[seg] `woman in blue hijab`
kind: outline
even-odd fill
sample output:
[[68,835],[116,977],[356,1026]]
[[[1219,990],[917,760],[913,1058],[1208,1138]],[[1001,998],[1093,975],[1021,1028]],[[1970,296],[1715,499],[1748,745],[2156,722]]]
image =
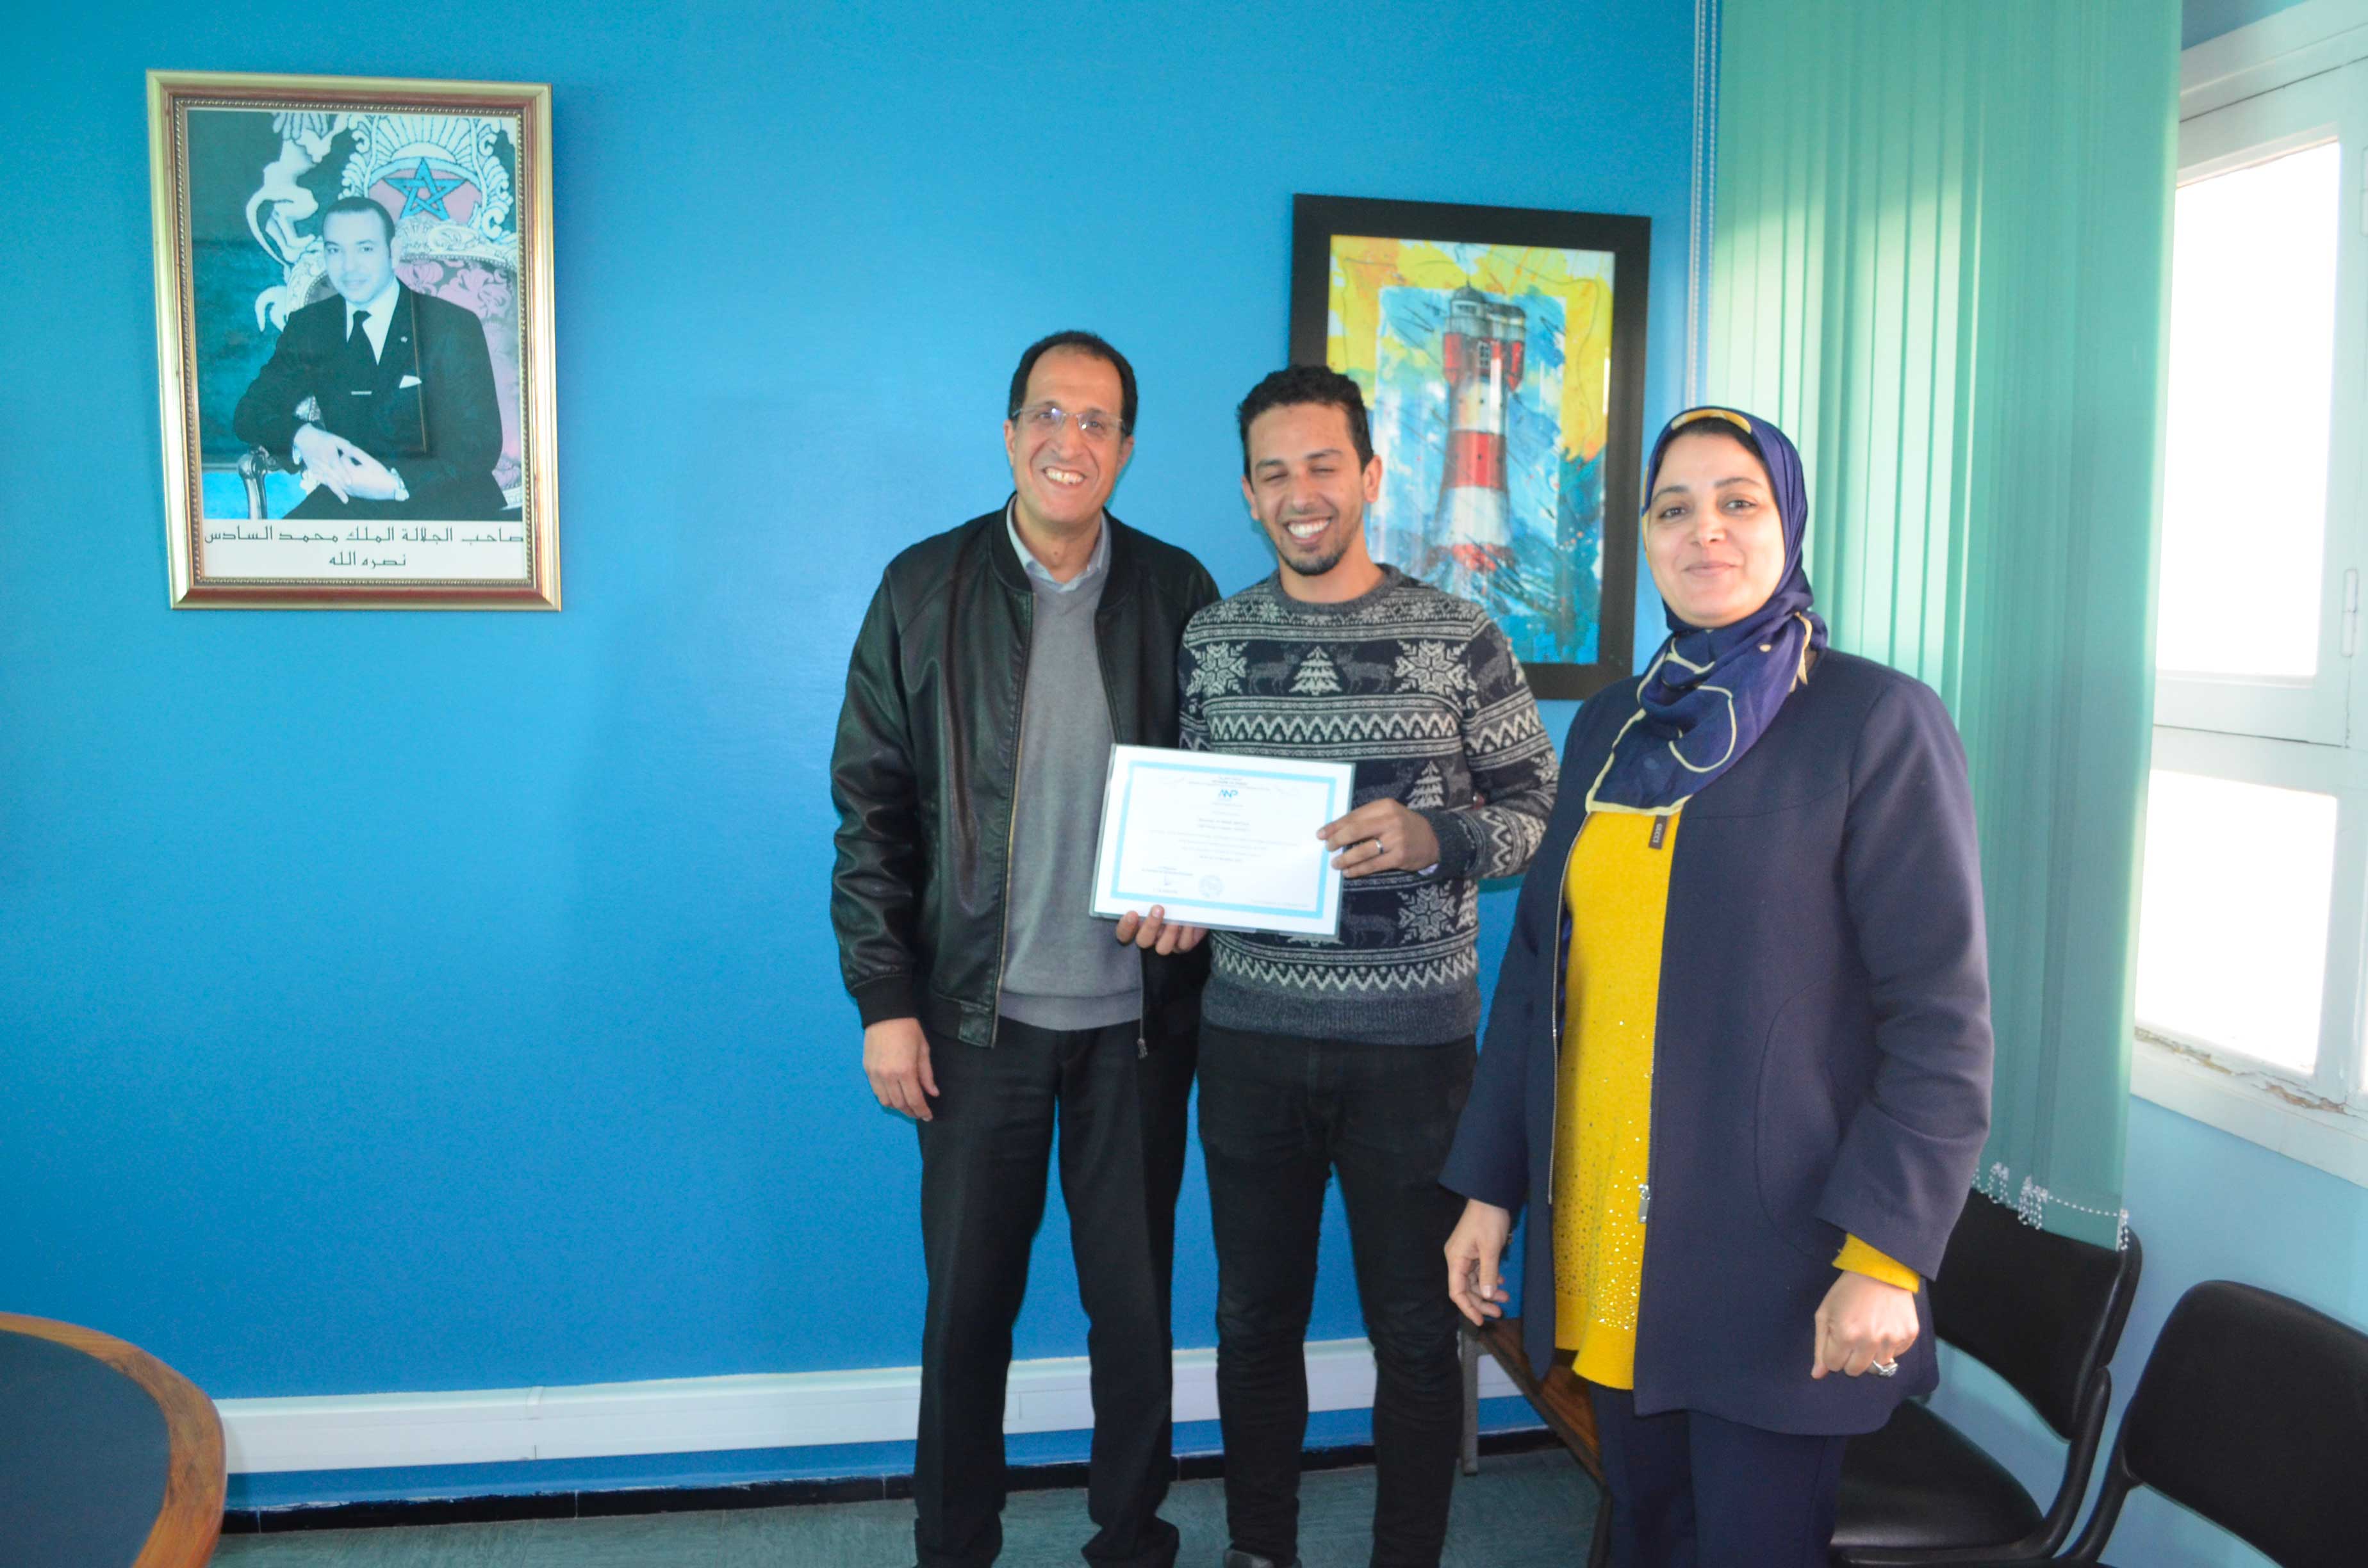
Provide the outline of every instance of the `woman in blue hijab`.
[[1588,1387],[1611,1496],[1613,1562],[1640,1568],[1806,1568],[1826,1562],[1843,1446],[1937,1381],[1925,1295],[1967,1194],[1987,1124],[1991,1042],[1978,865],[1964,751],[1935,693],[1888,667],[1830,650],[1802,562],[1808,504],[1798,451],[1780,429],[1733,409],[1695,408],[1670,421],[1647,464],[1642,545],[1670,631],[1645,673],[1588,700],[1569,732],[1555,814],[1523,886],[1476,1075],[1442,1181],[1468,1202],[1447,1252],[1450,1294],[1474,1324],[1503,1311],[1499,1267],[1515,1214],[1529,1207],[1521,1318],[1531,1365],[1565,1362]]

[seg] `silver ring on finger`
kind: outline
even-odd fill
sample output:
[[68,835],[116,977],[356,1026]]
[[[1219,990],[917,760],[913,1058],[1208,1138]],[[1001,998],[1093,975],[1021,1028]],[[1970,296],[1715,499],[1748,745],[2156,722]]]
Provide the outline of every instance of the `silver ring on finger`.
[[1888,1378],[1896,1376],[1900,1369],[1896,1358],[1886,1358],[1873,1361],[1868,1369],[1880,1377]]

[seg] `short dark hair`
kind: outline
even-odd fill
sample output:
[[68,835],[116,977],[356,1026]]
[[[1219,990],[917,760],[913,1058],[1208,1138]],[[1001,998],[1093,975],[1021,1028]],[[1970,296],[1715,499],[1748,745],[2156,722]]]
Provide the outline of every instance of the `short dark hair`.
[[1344,414],[1360,468],[1371,463],[1374,456],[1366,408],[1360,390],[1353,379],[1323,366],[1292,365],[1270,373],[1258,383],[1237,407],[1237,425],[1242,443],[1245,475],[1251,472],[1247,433],[1257,416],[1277,407],[1311,404],[1337,407]]
[[382,204],[367,196],[347,196],[332,202],[321,212],[320,232],[324,240],[327,222],[332,216],[343,213],[370,213],[375,215],[382,225],[385,241],[391,248],[395,236],[395,224],[393,217]]
[[1121,390],[1121,426],[1122,435],[1131,437],[1135,426],[1138,405],[1136,378],[1128,359],[1100,335],[1081,330],[1068,330],[1052,334],[1031,344],[1021,357],[1012,378],[1007,405],[1007,418],[1016,417],[1026,398],[1029,381],[1038,361],[1048,352],[1064,349],[1085,353],[1109,363],[1118,373]]

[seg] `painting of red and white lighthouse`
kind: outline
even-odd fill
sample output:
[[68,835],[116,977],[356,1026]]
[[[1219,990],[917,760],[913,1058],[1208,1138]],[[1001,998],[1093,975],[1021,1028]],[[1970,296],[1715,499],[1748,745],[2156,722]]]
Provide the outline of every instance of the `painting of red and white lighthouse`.
[[1438,502],[1417,572],[1452,592],[1484,602],[1506,597],[1518,565],[1511,531],[1511,502],[1507,466],[1508,421],[1525,368],[1528,313],[1520,304],[1502,301],[1466,285],[1450,295],[1446,321],[1439,333],[1440,369],[1445,393],[1446,431]]
[[1628,673],[1633,597],[1636,465],[1645,298],[1645,221],[1594,215],[1299,197],[1294,256],[1292,358],[1328,364],[1357,380],[1366,395],[1375,447],[1383,462],[1383,495],[1366,515],[1374,556],[1482,606],[1503,626],[1541,695],[1582,695]]

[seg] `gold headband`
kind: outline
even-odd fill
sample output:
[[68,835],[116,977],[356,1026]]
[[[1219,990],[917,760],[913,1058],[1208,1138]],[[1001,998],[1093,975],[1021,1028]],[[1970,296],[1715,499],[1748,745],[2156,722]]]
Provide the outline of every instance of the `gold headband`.
[[1748,435],[1751,433],[1751,423],[1746,415],[1730,410],[1713,407],[1702,407],[1682,414],[1673,420],[1669,428],[1674,431],[1692,423],[1707,419],[1720,419],[1735,425]]
[[[1743,432],[1757,446],[1757,437],[1752,433],[1750,422],[1747,416],[1734,411],[1714,407],[1702,407],[1683,413],[1672,421],[1663,437],[1664,445],[1669,437],[1688,425],[1704,420],[1714,419],[1729,422]],[[1645,506],[1640,510],[1640,528],[1643,522],[1643,515],[1650,510],[1650,495],[1645,497]]]

